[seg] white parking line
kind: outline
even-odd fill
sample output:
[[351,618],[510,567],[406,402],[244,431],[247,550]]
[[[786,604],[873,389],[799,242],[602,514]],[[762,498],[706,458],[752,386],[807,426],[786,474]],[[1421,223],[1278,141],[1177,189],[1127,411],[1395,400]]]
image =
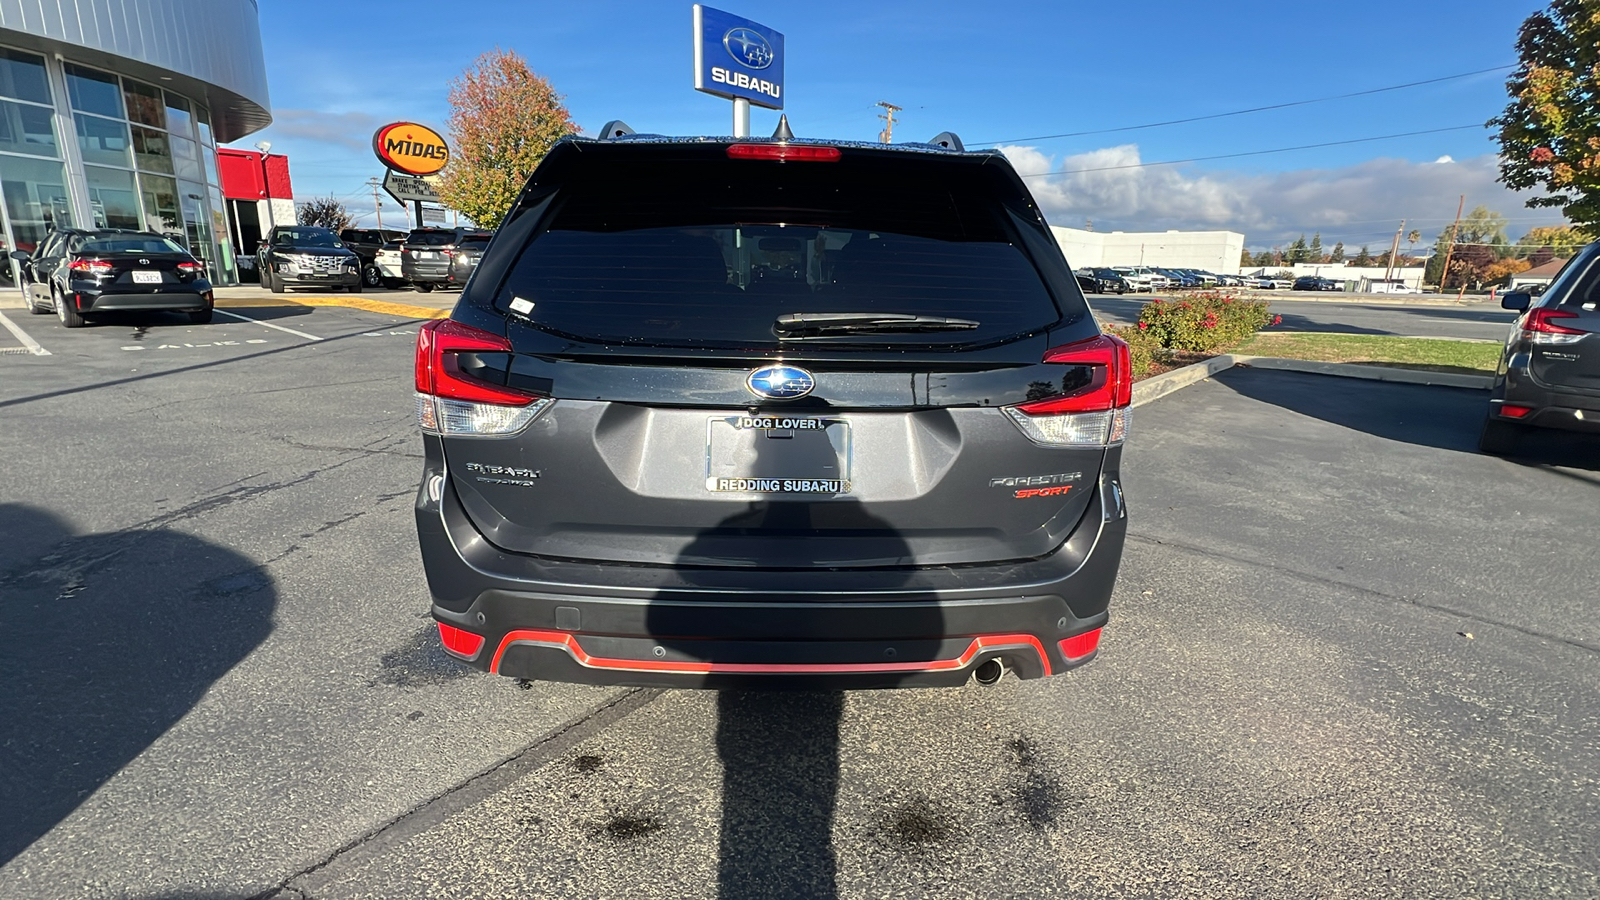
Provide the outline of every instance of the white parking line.
[[312,341],[319,341],[323,338],[265,321],[256,319],[221,309],[214,309],[214,313],[240,320],[254,323]]
[[0,312],[0,324],[8,330],[34,355],[40,356],[51,355],[50,351],[46,350],[35,340],[23,331],[7,317]]

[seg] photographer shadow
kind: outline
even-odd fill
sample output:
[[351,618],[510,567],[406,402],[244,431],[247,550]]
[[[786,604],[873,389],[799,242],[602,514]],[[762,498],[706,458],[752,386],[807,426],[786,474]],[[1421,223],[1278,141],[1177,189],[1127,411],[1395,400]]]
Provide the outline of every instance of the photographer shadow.
[[[277,597],[270,577],[251,560],[229,549],[172,530],[156,529],[78,536],[55,514],[22,504],[0,503],[0,545],[8,551],[0,569],[0,633],[7,643],[0,657],[0,679],[8,688],[0,694],[0,810],[0,865],[6,864],[52,830],[184,717],[220,679],[269,636]],[[168,760],[168,767],[182,767],[182,760]]]
[[[771,590],[774,613],[758,622],[731,621],[728,635],[685,634],[683,606],[708,603],[703,599],[676,599],[664,591],[649,609],[650,634],[675,658],[713,663],[704,685],[718,689],[716,743],[722,774],[717,896],[723,900],[781,897],[837,897],[837,866],[832,835],[839,780],[840,725],[846,697],[841,687],[894,687],[921,664],[937,658],[944,619],[935,605],[910,607],[892,617],[892,633],[861,634],[863,618],[849,614],[851,597],[804,592],[809,578],[820,570],[859,567],[876,591],[892,591],[905,583],[904,567],[911,564],[911,548],[897,530],[850,495],[774,493],[740,503],[738,510],[699,534],[679,553],[678,569],[696,588],[738,591],[739,584],[757,584],[756,577],[740,578],[741,570],[760,570],[760,590],[734,594],[742,599]],[[840,445],[817,434],[768,435],[752,434],[741,458],[750,462],[737,475],[752,478],[839,477]],[[852,671],[867,663],[869,672],[819,682],[817,661]],[[781,673],[724,670],[720,664],[772,663]],[[738,620],[752,619],[748,607],[732,615]],[[840,634],[838,622],[853,623]]]

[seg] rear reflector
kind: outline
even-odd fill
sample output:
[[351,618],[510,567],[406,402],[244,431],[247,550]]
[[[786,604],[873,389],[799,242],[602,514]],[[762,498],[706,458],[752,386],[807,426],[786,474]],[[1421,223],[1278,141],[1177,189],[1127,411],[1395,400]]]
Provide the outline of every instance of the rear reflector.
[[1096,629],[1059,641],[1059,646],[1064,656],[1069,660],[1076,660],[1088,656],[1096,651],[1101,637],[1101,629]]
[[1087,384],[1067,395],[1031,401],[1004,409],[1007,414],[1030,439],[1038,443],[1055,446],[1103,446],[1119,443],[1126,439],[1132,390],[1131,362],[1128,344],[1113,335],[1100,335],[1047,351],[1043,363],[1090,367],[1090,378]]
[[538,395],[491,383],[472,377],[461,370],[457,355],[461,353],[509,353],[512,349],[509,339],[448,319],[430,321],[419,328],[414,364],[418,422],[423,430],[430,433],[455,436],[503,436],[521,431],[553,401]]
[[475,657],[485,642],[485,637],[439,622],[438,627],[442,643],[446,650],[456,655],[469,659]]
[[841,154],[839,148],[829,146],[755,143],[736,143],[728,147],[727,153],[730,159],[749,159],[791,161],[839,161]]
[[1504,417],[1519,419],[1523,418],[1530,414],[1534,409],[1524,406],[1508,404],[1502,404],[1499,409],[1499,414]]

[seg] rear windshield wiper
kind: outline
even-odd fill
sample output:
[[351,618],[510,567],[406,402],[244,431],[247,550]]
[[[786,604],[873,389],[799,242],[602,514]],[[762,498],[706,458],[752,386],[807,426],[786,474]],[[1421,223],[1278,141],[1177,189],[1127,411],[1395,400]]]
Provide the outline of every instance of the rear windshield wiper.
[[780,337],[799,337],[859,333],[908,333],[975,329],[980,322],[959,318],[905,314],[858,312],[820,312],[816,313],[792,313],[779,316],[773,326]]

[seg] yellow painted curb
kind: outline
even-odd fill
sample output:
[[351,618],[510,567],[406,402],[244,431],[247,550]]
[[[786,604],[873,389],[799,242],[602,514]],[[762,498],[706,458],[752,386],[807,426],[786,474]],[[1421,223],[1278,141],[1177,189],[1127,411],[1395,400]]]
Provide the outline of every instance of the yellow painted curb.
[[319,307],[343,307],[413,319],[430,319],[445,318],[450,315],[451,310],[400,303],[372,300],[354,297],[329,297],[301,296],[292,298],[284,297],[274,297],[270,299],[225,298],[217,300],[215,304],[218,308],[257,308],[288,305]]

